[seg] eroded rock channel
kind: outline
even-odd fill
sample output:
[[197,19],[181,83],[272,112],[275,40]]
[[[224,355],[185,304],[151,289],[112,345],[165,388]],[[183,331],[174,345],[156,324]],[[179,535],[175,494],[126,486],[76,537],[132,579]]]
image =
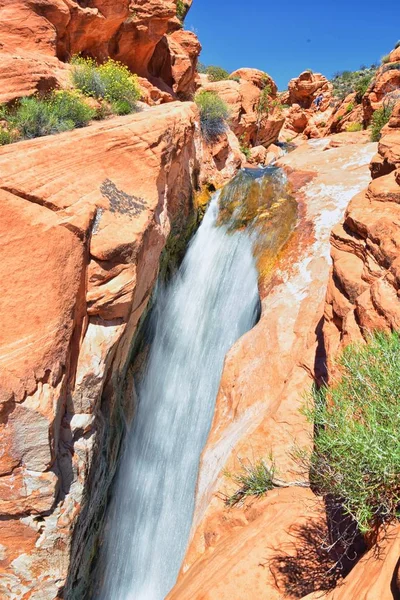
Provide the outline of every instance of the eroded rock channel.
[[[159,280],[152,310],[147,326],[152,339],[144,367],[133,370],[136,409],[114,488],[98,564],[92,597],[113,600],[128,598],[147,600],[162,600],[174,584],[185,552],[192,521],[199,458],[209,432],[225,356],[234,342],[254,325],[259,315],[258,271],[255,265],[272,265],[272,257],[286,241],[296,222],[296,202],[286,191],[286,178],[278,168],[242,171],[220,192],[216,193],[178,271],[166,285]],[[144,362],[142,352],[136,362]]]

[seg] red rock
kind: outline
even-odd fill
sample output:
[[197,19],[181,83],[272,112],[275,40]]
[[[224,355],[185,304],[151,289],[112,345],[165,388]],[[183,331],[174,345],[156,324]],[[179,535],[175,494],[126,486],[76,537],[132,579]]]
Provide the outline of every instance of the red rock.
[[[69,565],[72,586],[77,572],[83,578],[90,566],[81,560],[86,544],[92,548],[94,531],[89,525],[111,480],[120,441],[117,426],[110,440],[100,426],[106,417],[111,428],[118,401],[124,404],[127,416],[132,413],[131,394],[124,397],[119,388],[139,318],[147,304],[157,274],[160,255],[174,218],[189,215],[193,175],[199,171],[197,109],[193,103],[170,103],[142,113],[111,119],[75,131],[4,146],[0,150],[0,193],[2,204],[1,230],[3,259],[0,269],[5,291],[0,298],[0,314],[12,316],[3,322],[1,342],[0,435],[0,513],[8,518],[1,520],[0,531],[2,558],[0,562],[0,598],[23,599],[28,592],[42,598],[56,598],[64,585]],[[91,484],[90,504],[85,506],[89,468],[97,464],[96,479]],[[106,470],[101,469],[102,451],[110,455]],[[100,416],[100,399],[107,414]],[[34,545],[40,529],[40,544]]]
[[160,79],[170,86],[174,93],[182,99],[191,99],[195,91],[195,82],[197,66],[197,60],[201,50],[201,46],[195,34],[192,32],[180,29],[167,36],[164,36],[155,49],[149,65],[149,71],[153,77]]
[[[231,77],[240,78],[240,83],[234,80],[227,80],[216,82],[202,82],[202,89],[216,92],[228,105],[230,109],[230,127],[237,137],[244,143],[250,146],[259,145],[267,147],[276,141],[284,123],[284,117],[278,105],[274,106],[274,102],[276,98],[276,85],[268,75],[256,69],[240,69],[232,73]],[[259,113],[258,108],[262,91],[266,85],[271,92],[269,96],[270,109],[266,112]]]
[[[379,544],[379,548],[372,549],[362,558],[338,588],[324,596],[324,600],[393,600],[400,591],[398,566],[400,551],[400,535],[399,526],[389,529],[385,540]],[[321,596],[317,592],[306,596],[303,600],[319,600]]]
[[305,71],[298,76],[298,77],[291,80],[288,85],[289,97],[289,104],[297,104],[304,108],[310,108],[315,98],[321,93],[324,95],[324,99],[321,105],[322,111],[327,108],[332,97],[333,86],[323,75],[309,71]]
[[[283,597],[294,597],[286,592],[291,583],[286,570],[307,552],[309,560],[317,561],[317,549],[306,546],[307,531],[326,535],[326,527],[321,502],[307,489],[283,489],[272,491],[263,499],[254,502],[244,509],[240,508],[226,511],[225,519],[220,521],[208,532],[207,546],[203,555],[186,573],[181,576],[172,592],[167,596],[167,600],[241,600],[245,598],[261,600],[279,600]],[[317,579],[317,567],[311,580],[299,582],[303,589],[313,589]]]

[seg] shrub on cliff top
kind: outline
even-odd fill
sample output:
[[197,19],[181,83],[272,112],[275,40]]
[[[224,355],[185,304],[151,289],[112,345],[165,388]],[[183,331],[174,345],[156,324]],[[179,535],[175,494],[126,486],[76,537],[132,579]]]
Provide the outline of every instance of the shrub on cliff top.
[[100,100],[104,100],[110,103],[112,111],[116,114],[126,114],[135,110],[136,104],[140,97],[140,91],[136,75],[133,75],[125,65],[111,59],[98,66],[93,59],[74,56],[72,60],[73,67],[72,74],[72,79],[75,86],[84,94]]
[[229,79],[229,74],[226,70],[221,67],[217,66],[208,66],[205,71],[210,81],[215,82]]
[[308,406],[305,411],[308,417],[314,422],[316,429],[314,452],[310,460],[310,478],[319,493],[332,496],[342,504],[346,513],[354,518],[362,532],[373,530],[383,523],[399,518],[400,496],[400,338],[398,333],[389,334],[377,332],[369,336],[366,345],[351,345],[344,351],[339,360],[341,376],[328,388],[323,388],[314,394],[314,407]]
[[393,103],[386,103],[379,109],[375,111],[372,117],[371,126],[371,141],[375,142],[379,141],[381,135],[381,131],[383,127],[387,124],[389,120],[393,110]]
[[206,142],[210,143],[218,139],[227,129],[227,120],[229,116],[229,111],[227,106],[223,100],[214,92],[208,91],[200,91],[195,95],[195,100],[200,112],[200,121],[202,134]]

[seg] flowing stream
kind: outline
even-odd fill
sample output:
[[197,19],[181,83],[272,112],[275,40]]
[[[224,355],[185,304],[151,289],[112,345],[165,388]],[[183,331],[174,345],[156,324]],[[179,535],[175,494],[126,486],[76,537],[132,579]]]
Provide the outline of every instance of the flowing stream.
[[254,325],[260,307],[252,235],[247,228],[232,229],[235,209],[227,222],[219,222],[219,191],[214,196],[198,231],[192,240],[180,269],[166,287],[159,285],[151,317],[151,327],[154,333],[145,371],[137,390],[138,405],[118,474],[108,518],[107,533],[100,560],[100,590],[95,597],[101,600],[163,600],[175,582],[186,550],[193,514],[195,490],[200,455],[210,428],[225,355],[236,340]]

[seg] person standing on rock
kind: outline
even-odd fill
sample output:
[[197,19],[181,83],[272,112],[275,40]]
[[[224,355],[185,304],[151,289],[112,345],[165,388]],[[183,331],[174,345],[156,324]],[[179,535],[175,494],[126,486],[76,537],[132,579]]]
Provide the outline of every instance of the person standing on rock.
[[315,98],[314,103],[316,107],[317,110],[320,110],[321,105],[324,98],[323,94],[321,93]]

